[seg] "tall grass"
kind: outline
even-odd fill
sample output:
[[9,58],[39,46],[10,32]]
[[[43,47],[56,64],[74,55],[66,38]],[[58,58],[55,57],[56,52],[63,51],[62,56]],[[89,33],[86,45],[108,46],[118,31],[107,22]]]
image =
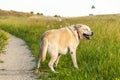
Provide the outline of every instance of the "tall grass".
[[62,21],[58,21],[55,19],[40,18],[18,17],[10,17],[2,18],[0,22],[0,28],[23,39],[24,39],[29,46],[33,54],[36,58],[37,61],[38,49],[39,39],[42,33],[47,30],[55,28],[59,28],[67,25],[81,23],[90,26],[94,33],[94,35],[91,40],[82,40],[81,39],[80,44],[77,50],[77,60],[79,68],[80,69],[74,69],[72,62],[72,61],[69,54],[62,56],[56,69],[59,73],[57,74],[51,73],[47,65],[48,61],[49,61],[49,57],[47,55],[47,60],[43,63],[40,69],[43,72],[47,72],[47,74],[41,74],[38,76],[44,80],[50,79],[53,80],[119,80],[120,78],[120,33],[120,26],[119,28],[120,22],[119,15],[109,15],[107,16],[94,16],[90,17],[70,18],[63,18]]
[[0,30],[0,52],[1,54],[4,50],[5,44],[7,43],[8,37],[7,33],[3,32],[5,31]]

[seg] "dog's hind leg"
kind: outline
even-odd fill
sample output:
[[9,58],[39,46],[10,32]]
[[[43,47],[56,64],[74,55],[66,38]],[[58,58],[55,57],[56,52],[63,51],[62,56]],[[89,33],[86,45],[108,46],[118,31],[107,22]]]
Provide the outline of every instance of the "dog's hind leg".
[[39,48],[38,61],[36,65],[36,66],[35,74],[38,74],[39,73],[39,69],[41,60],[40,48]]
[[56,54],[52,55],[51,54],[51,58],[48,65],[52,72],[53,71],[54,73],[58,73],[54,70],[53,66],[56,60],[57,60],[58,54],[54,55]]
[[55,67],[57,67],[57,65],[61,56],[61,54],[59,54],[56,61],[55,62]]

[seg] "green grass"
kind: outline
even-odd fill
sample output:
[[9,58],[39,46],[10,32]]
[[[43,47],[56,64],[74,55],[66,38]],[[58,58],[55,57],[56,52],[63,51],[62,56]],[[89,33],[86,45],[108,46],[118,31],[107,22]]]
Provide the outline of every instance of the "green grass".
[[37,61],[38,49],[39,39],[43,32],[47,31],[47,30],[55,28],[55,29],[59,28],[59,26],[63,27],[67,25],[81,23],[90,26],[94,33],[94,35],[91,40],[82,40],[81,39],[80,44],[77,50],[77,60],[79,68],[80,69],[74,69],[72,62],[72,61],[69,54],[66,55],[61,57],[57,68],[55,69],[60,73],[56,74],[52,73],[48,67],[49,56],[47,56],[47,60],[43,63],[40,69],[43,72],[47,72],[47,75],[46,73],[42,74],[39,75],[39,78],[41,78],[44,80],[50,79],[53,80],[120,80],[120,26],[119,28],[120,22],[119,15],[109,15],[105,16],[95,16],[89,17],[69,18],[63,18],[61,22],[57,21],[56,19],[48,18],[43,18],[45,17],[39,18],[19,17],[6,17],[2,16],[0,19],[0,28],[23,39],[24,39],[29,46],[33,54],[36,58]]
[[4,50],[4,47],[7,42],[8,38],[7,32],[6,34],[4,31],[0,30],[0,52],[1,54]]
[[[1,30],[0,31],[0,54],[3,53],[4,53],[4,48],[7,42],[8,38],[8,34]],[[0,63],[3,63],[2,59],[1,61],[0,59]]]

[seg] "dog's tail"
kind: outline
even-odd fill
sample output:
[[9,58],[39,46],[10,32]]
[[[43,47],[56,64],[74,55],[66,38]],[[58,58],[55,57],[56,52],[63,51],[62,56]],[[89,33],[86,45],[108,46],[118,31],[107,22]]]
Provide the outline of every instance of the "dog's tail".
[[47,50],[48,44],[48,40],[42,37],[40,40],[39,50],[38,57],[38,61],[36,67],[35,73],[38,74],[39,72],[39,70],[41,59],[43,63],[44,60],[45,62]]
[[41,55],[42,62],[46,60],[46,56],[48,45],[48,41],[45,37],[42,41],[41,49],[42,47],[41,51],[42,50],[41,54],[42,56]]

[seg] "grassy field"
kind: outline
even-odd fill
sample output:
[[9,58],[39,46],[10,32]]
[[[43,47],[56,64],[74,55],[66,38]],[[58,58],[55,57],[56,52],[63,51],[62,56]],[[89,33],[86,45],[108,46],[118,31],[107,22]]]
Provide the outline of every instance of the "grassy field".
[[4,50],[3,49],[6,43],[7,43],[8,37],[7,33],[3,32],[5,31],[0,30],[0,52],[1,54]]
[[21,38],[26,41],[27,45],[28,44],[30,48],[37,61],[38,49],[39,39],[43,32],[50,29],[55,29],[73,24],[80,23],[90,26],[94,33],[94,35],[91,40],[82,40],[81,39],[80,44],[77,50],[77,58],[79,69],[74,69],[72,62],[72,61],[69,54],[62,56],[56,69],[59,73],[57,74],[52,73],[48,67],[49,56],[47,54],[47,60],[43,63],[42,64],[41,69],[40,67],[41,72],[45,72],[45,74],[41,74],[40,73],[39,78],[42,78],[44,80],[49,80],[47,79],[54,80],[120,80],[120,26],[120,18],[119,20],[120,15],[107,15],[105,16],[95,16],[87,17],[67,18],[62,18],[62,21],[57,20],[56,18],[48,17],[44,17],[42,16],[38,18],[34,17],[26,17],[0,16],[0,28],[16,36]]

